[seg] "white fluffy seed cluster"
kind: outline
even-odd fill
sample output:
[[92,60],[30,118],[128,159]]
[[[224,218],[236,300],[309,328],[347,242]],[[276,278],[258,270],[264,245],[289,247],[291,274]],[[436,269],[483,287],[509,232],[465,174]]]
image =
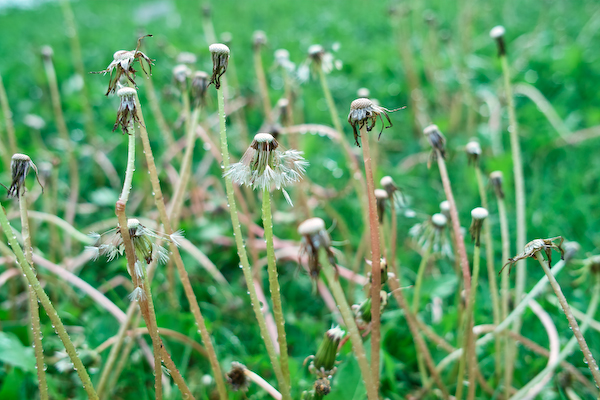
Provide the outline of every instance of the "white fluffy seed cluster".
[[501,25],[500,25],[493,27],[490,31],[490,37],[493,39],[497,39],[504,36],[505,32],[505,28]]
[[432,215],[431,220],[434,225],[439,228],[442,228],[446,226],[447,222],[447,217],[441,213],[437,213]]
[[316,217],[305,220],[298,227],[298,233],[301,235],[313,235],[325,230],[325,224],[323,219]]
[[216,44],[212,44],[209,46],[209,50],[212,54],[225,55],[229,55],[230,53],[229,47],[224,44],[218,43],[214,43]]
[[477,207],[471,211],[471,215],[474,220],[482,220],[488,217],[489,213],[488,213],[487,209],[486,209],[482,207]]
[[135,95],[136,94],[136,90],[134,88],[128,87],[123,87],[117,91],[117,96],[121,97],[130,97]]

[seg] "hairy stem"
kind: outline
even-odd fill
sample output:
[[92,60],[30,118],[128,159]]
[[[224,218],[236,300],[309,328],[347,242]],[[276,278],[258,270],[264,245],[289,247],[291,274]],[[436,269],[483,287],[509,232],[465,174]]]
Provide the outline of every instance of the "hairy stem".
[[273,240],[273,230],[270,192],[267,187],[263,192],[262,219],[263,219],[264,235],[266,243],[269,281],[269,285],[273,307],[273,313],[277,328],[277,337],[280,353],[280,363],[283,375],[289,386],[290,378],[287,343],[285,328],[285,322],[283,313],[275,254]]
[[86,369],[77,354],[75,347],[71,341],[67,332],[60,318],[51,303],[47,295],[44,291],[31,266],[27,261],[23,252],[17,241],[16,237],[13,233],[3,208],[0,203],[0,224],[17,258],[19,267],[25,275],[30,285],[44,308],[54,327],[54,328],[65,347],[66,351],[72,362],[82,382],[83,387],[90,399],[97,400],[98,398]]
[[[38,299],[33,289],[29,286],[28,292],[30,313],[33,337],[33,345],[36,362],[40,400],[48,400],[48,388],[45,369],[41,327],[39,313],[39,308]],[[27,190],[23,188],[18,197],[21,220],[21,232],[23,239],[23,245],[27,262],[34,268],[33,259],[33,251],[30,234],[26,194]]]
[[[467,308],[468,326],[467,325],[468,332],[466,332],[468,354],[469,376],[468,400],[472,400],[475,398],[476,382],[477,360],[475,337],[473,330],[474,323],[476,294],[480,269],[480,246],[476,245],[475,244],[473,258],[473,272],[471,296],[469,300],[469,307]],[[484,221],[485,224],[488,221]]]
[[[291,398],[289,386],[283,374],[274,345],[270,337],[267,327],[265,317],[261,310],[260,304],[254,284],[252,270],[249,263],[241,230],[232,182],[230,177],[225,177],[225,181],[227,196],[237,250],[246,283],[250,297],[250,301],[257,319],[261,335],[265,344],[271,363],[279,385],[279,389],[282,393],[283,399],[289,400]],[[218,104],[220,123],[220,139],[223,167],[226,171],[230,164],[226,130],[226,119],[224,101],[223,84],[221,89],[217,89]]]
[[597,387],[600,387],[600,372],[596,362],[579,327],[576,319],[571,311],[567,301],[556,279],[551,271],[547,261],[544,259],[541,251],[538,251],[534,254],[542,267],[555,293],[566,316],[575,337],[584,355],[587,365],[591,372]]
[[367,396],[369,400],[378,400],[378,390],[373,381],[373,378],[362,340],[352,312],[340,284],[333,266],[329,262],[328,257],[324,248],[319,248],[319,260],[323,268],[322,270],[328,282],[329,286],[337,304],[349,334],[355,356],[357,360],[367,392]]

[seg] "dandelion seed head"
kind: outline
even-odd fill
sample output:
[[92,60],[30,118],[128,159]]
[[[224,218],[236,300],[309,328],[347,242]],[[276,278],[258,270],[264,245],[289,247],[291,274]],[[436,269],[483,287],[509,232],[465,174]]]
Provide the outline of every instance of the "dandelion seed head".
[[471,215],[473,219],[480,220],[482,220],[488,217],[489,213],[488,213],[487,209],[486,209],[482,207],[477,207],[471,211]]
[[436,213],[432,215],[431,220],[435,227],[440,228],[440,229],[445,227],[447,223],[447,218],[444,214],[438,213]]
[[301,235],[313,235],[325,230],[325,223],[323,219],[316,217],[305,220],[298,227],[298,233]]
[[493,27],[490,31],[490,37],[493,39],[497,39],[503,37],[505,33],[505,28],[501,25],[500,25]]

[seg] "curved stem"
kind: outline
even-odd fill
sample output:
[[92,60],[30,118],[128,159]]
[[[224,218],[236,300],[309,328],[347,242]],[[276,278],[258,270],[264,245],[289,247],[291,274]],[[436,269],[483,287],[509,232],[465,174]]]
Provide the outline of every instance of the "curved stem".
[[[36,367],[38,378],[39,395],[41,400],[48,400],[48,389],[45,370],[43,348],[38,299],[33,289],[29,286],[28,294],[32,328],[33,336],[33,345],[36,361]],[[32,268],[34,267],[32,246],[29,226],[27,204],[26,193],[27,191],[24,187],[18,197],[21,220],[21,230],[26,259]]]
[[[227,395],[223,376],[210,335],[207,328],[202,315],[187,272],[185,269],[179,250],[172,240],[169,247],[176,265],[185,293],[203,341],[209,355],[209,359],[220,398],[223,400],[227,400]],[[173,230],[166,209],[154,158],[145,124],[139,99],[136,92],[135,100],[136,102],[136,111],[140,125],[140,135],[142,142],[154,195],[155,201],[164,230],[167,235],[173,234]]]
[[371,321],[371,362],[374,384],[377,389],[379,386],[380,350],[381,331],[380,333],[381,317],[381,310],[380,306],[381,302],[380,294],[381,288],[381,258],[379,230],[379,225],[376,202],[370,151],[368,133],[365,125],[360,129],[362,140],[362,145],[366,179],[369,217],[369,225],[371,249],[371,298],[372,305],[371,312],[372,316]]
[[281,301],[280,288],[278,280],[277,266],[274,252],[273,235],[272,214],[271,207],[270,192],[267,187],[263,192],[263,196],[262,215],[267,252],[267,257],[269,281],[269,285],[273,307],[273,313],[277,328],[277,337],[280,353],[280,363],[283,375],[287,382],[290,383],[290,378],[287,343],[285,329],[285,323]]
[[547,276],[552,287],[555,292],[575,337],[584,355],[587,365],[591,372],[597,387],[600,387],[600,372],[596,362],[588,346],[576,320],[560,287],[560,286],[552,273],[547,262],[543,257],[542,252],[536,251],[535,255]]
[[413,294],[413,300],[411,308],[412,312],[416,315],[419,311],[420,301],[420,291],[425,271],[429,261],[433,245],[432,234],[427,241],[429,243],[426,247],[419,266],[415,282]]
[[378,400],[378,390],[373,381],[371,370],[366,354],[362,339],[352,313],[333,267],[329,262],[328,257],[324,248],[319,248],[319,260],[323,268],[322,270],[328,282],[329,286],[337,304],[349,334],[355,356],[357,360],[367,392],[367,396],[369,400]]
[[[281,368],[273,342],[270,338],[265,319],[260,307],[260,302],[257,296],[256,289],[254,285],[252,270],[249,263],[241,230],[234,194],[233,185],[230,177],[224,177],[225,181],[227,196],[237,250],[250,298],[251,303],[259,326],[260,332],[262,337],[281,391],[284,400],[291,400],[290,390]],[[226,131],[226,119],[224,107],[224,100],[223,85],[217,91],[220,122],[220,139],[223,167],[225,171],[230,165]]]
[[97,400],[98,398],[86,369],[77,354],[75,347],[71,341],[61,320],[43,289],[32,268],[25,258],[22,250],[17,241],[15,236],[12,232],[10,225],[3,208],[0,203],[0,224],[17,258],[19,267],[25,275],[31,286],[45,310],[53,325],[55,330],[63,343],[66,351],[72,362],[82,382],[85,391],[90,399]]

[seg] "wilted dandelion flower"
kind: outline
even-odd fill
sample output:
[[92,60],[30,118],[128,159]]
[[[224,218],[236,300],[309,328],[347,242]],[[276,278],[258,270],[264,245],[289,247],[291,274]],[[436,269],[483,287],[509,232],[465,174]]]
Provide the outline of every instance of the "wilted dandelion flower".
[[263,190],[269,190],[274,186],[282,191],[289,204],[292,205],[291,199],[287,193],[283,188],[289,184],[300,181],[308,164],[302,156],[302,152],[295,150],[287,150],[283,151],[279,149],[279,144],[275,138],[270,134],[266,133],[258,133],[254,138],[250,146],[244,154],[240,162],[231,165],[224,175],[230,177],[232,181],[242,185],[250,186],[254,189],[259,188]]
[[247,391],[250,383],[250,381],[246,375],[246,366],[238,362],[231,362],[231,370],[225,374],[227,381],[231,386],[233,391]]
[[[350,110],[348,117],[348,121],[352,127],[354,132],[354,137],[356,145],[360,147],[358,140],[360,136],[359,132],[366,124],[367,131],[371,131],[374,127],[378,117],[381,121],[382,125],[378,140],[380,137],[384,128],[389,128],[393,126],[388,114],[388,112],[393,112],[406,108],[403,107],[391,110],[377,105],[367,98],[358,98],[351,103]],[[390,126],[385,126],[383,119],[382,114],[384,114]]]
[[431,218],[421,223],[415,225],[409,230],[409,234],[415,241],[418,248],[422,251],[426,251],[430,248],[433,253],[437,253],[450,259],[453,258],[452,250],[446,230],[448,219],[444,214],[436,213],[431,216]]
[[[155,243],[156,239],[164,240],[179,245],[177,240],[181,235],[181,230],[171,235],[167,235],[153,230],[142,225],[138,219],[130,218],[127,227],[133,245],[138,262],[148,264],[155,260],[165,264],[168,261],[169,255],[168,251],[162,246]],[[109,261],[123,254],[125,249],[120,226],[101,235],[96,233],[92,233],[88,236],[95,240],[95,245],[86,247],[89,251],[93,252],[96,258],[100,255],[105,255]],[[135,271],[129,271],[132,275],[134,273],[139,276],[143,276],[143,266],[136,263]]]
[[310,276],[316,287],[321,269],[319,258],[319,249],[323,248],[327,255],[330,264],[336,269],[335,258],[331,248],[331,241],[326,229],[324,221],[320,218],[311,218],[301,223],[298,227],[298,233],[302,236],[299,253],[299,264],[301,259],[305,254],[308,258],[308,264]]
[[228,62],[230,54],[230,50],[226,45],[218,43],[209,45],[209,50],[212,56],[213,66],[213,70],[211,79],[209,84],[215,84],[216,89],[220,89],[220,79],[222,75],[226,72],[228,66]]
[[11,157],[11,170],[12,180],[11,185],[8,189],[8,197],[19,197],[23,192],[25,185],[25,181],[30,169],[34,170],[39,183],[43,191],[43,187],[39,180],[37,166],[32,162],[30,157],[24,154],[16,153]]
[[124,133],[129,133],[128,129],[133,121],[141,124],[137,114],[135,97],[136,93],[136,89],[128,87],[123,87],[116,92],[120,100],[116,121],[113,127],[113,133],[120,125],[124,135]]
[[[105,70],[92,73],[100,73],[104,74],[109,73],[110,77],[108,89],[106,95],[114,93],[117,87],[117,84],[123,75],[135,86],[137,87],[135,82],[133,76],[137,71],[133,67],[134,62],[138,60],[142,69],[147,75],[151,75],[151,68],[154,60],[150,58],[138,49],[141,47],[141,40],[146,37],[152,37],[152,35],[146,35],[139,38],[137,44],[136,49],[131,51],[121,50],[114,53],[113,60]],[[145,70],[141,59],[144,59],[148,63],[149,73]]]

